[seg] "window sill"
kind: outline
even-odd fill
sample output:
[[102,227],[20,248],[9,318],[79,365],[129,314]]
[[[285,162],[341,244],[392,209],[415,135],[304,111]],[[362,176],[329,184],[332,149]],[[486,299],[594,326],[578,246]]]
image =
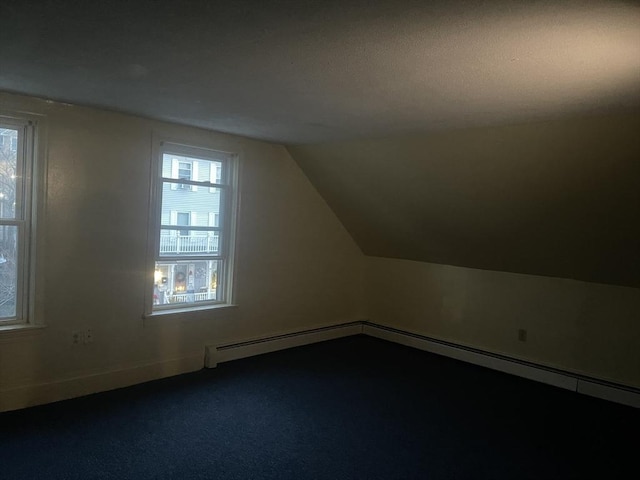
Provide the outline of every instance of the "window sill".
[[[221,304],[219,305],[207,305],[192,307],[161,310],[146,314],[143,315],[143,318],[145,326],[153,324],[158,320],[162,319],[177,320],[182,320],[201,319],[203,313],[207,312],[214,317],[239,308],[234,304]],[[181,318],[174,318],[178,316]]]
[[3,343],[7,341],[11,341],[15,339],[39,335],[46,327],[43,325],[19,324],[13,324],[11,325],[0,325],[0,343]]

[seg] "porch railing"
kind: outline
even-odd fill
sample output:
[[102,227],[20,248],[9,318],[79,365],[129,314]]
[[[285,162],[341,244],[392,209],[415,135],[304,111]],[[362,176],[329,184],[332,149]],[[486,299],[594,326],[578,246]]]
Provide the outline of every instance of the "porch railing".
[[212,300],[216,300],[216,291],[210,291],[208,292],[184,293],[169,295],[169,303],[189,303],[203,301]]
[[212,236],[174,235],[162,235],[160,238],[160,254],[190,254],[201,253],[216,254],[219,250],[219,237],[216,235]]

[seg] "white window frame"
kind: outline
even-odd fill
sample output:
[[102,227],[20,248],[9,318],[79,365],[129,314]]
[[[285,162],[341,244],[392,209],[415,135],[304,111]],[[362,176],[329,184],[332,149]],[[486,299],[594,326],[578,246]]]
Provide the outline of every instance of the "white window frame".
[[[5,128],[18,130],[18,138],[15,146],[17,151],[16,180],[16,204],[15,217],[11,219],[0,218],[0,226],[13,226],[17,227],[16,284],[16,305],[15,316],[0,319],[0,333],[8,332],[26,327],[42,326],[41,303],[36,303],[36,285],[38,289],[38,296],[42,297],[40,282],[36,282],[42,270],[40,264],[36,271],[36,253],[40,242],[36,230],[36,220],[44,215],[45,170],[45,159],[43,141],[44,122],[38,116],[17,114],[0,111],[0,129]],[[14,148],[13,141],[8,146]]]
[[[238,181],[239,159],[238,153],[196,144],[186,144],[178,141],[155,138],[152,159],[152,168],[148,255],[147,266],[148,275],[145,298],[145,317],[233,306],[233,285],[235,250],[235,235],[238,205]],[[220,189],[220,225],[215,233],[220,237],[221,247],[217,255],[206,254],[194,256],[160,256],[160,240],[163,227],[161,220],[162,216],[163,183],[171,183],[171,189],[175,190],[174,185],[191,187],[191,191],[197,191],[199,186],[211,190],[215,188]],[[218,281],[219,295],[218,300],[158,305],[154,305],[153,295],[154,291],[156,262],[171,262],[176,260],[193,262],[212,260],[219,261]],[[163,158],[165,154],[224,163],[222,183],[214,183],[210,181],[199,181],[193,176],[197,170],[192,168],[192,180],[163,177]],[[184,210],[177,206],[179,212],[188,211],[186,204]],[[176,177],[174,169],[173,164],[171,177]],[[192,211],[190,221],[194,223],[194,215]],[[191,165],[197,166],[197,159]],[[208,225],[200,227],[206,229]]]

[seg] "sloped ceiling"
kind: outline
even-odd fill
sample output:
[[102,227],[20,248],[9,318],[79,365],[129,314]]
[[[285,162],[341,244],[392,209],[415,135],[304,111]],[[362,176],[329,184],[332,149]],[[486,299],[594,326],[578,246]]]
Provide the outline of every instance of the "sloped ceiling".
[[393,257],[485,269],[561,277],[597,282],[640,287],[640,115],[624,114],[537,122],[514,126],[479,128],[445,133],[289,147],[291,153],[337,214],[365,253],[374,256]]
[[640,115],[640,2],[615,0],[501,0],[482,2],[467,0],[286,0],[260,1],[150,0],[94,2],[83,0],[4,0],[0,8],[0,90],[107,108],[285,144],[367,254],[640,286],[638,215],[638,119]]

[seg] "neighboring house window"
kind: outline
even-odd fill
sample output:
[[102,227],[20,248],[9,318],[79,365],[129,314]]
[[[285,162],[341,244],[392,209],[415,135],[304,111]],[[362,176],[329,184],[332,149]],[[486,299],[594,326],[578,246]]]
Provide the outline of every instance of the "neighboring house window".
[[[177,212],[177,222],[176,224],[180,226],[189,226],[191,223],[190,219],[191,215],[190,213],[186,212]],[[184,236],[189,236],[189,230],[179,230],[179,235]]]
[[[167,168],[170,164],[171,174],[171,178],[175,178],[189,182],[199,178],[199,168],[198,161],[194,159],[174,156],[170,156],[171,158],[170,163],[167,161]],[[174,183],[169,187],[174,190],[178,189],[192,191],[197,191],[197,186],[191,183]]]
[[178,178],[182,180],[192,180],[192,164],[188,162],[178,162]]
[[0,136],[3,140],[0,146],[0,326],[25,323],[31,320],[34,275],[31,274],[34,264],[33,253],[35,249],[33,217],[32,210],[36,204],[35,199],[35,123],[25,119],[0,116]]
[[150,268],[154,269],[152,295],[147,304],[147,313],[230,304],[231,300],[234,219],[236,191],[236,156],[229,153],[165,142],[161,142],[157,154],[157,172],[153,195],[154,217],[152,221],[153,241]]
[[[216,164],[212,164],[210,170],[209,169],[210,175],[210,180],[212,184],[220,184],[222,181],[222,169],[221,165]],[[208,190],[212,193],[216,193],[217,189],[212,187]]]

